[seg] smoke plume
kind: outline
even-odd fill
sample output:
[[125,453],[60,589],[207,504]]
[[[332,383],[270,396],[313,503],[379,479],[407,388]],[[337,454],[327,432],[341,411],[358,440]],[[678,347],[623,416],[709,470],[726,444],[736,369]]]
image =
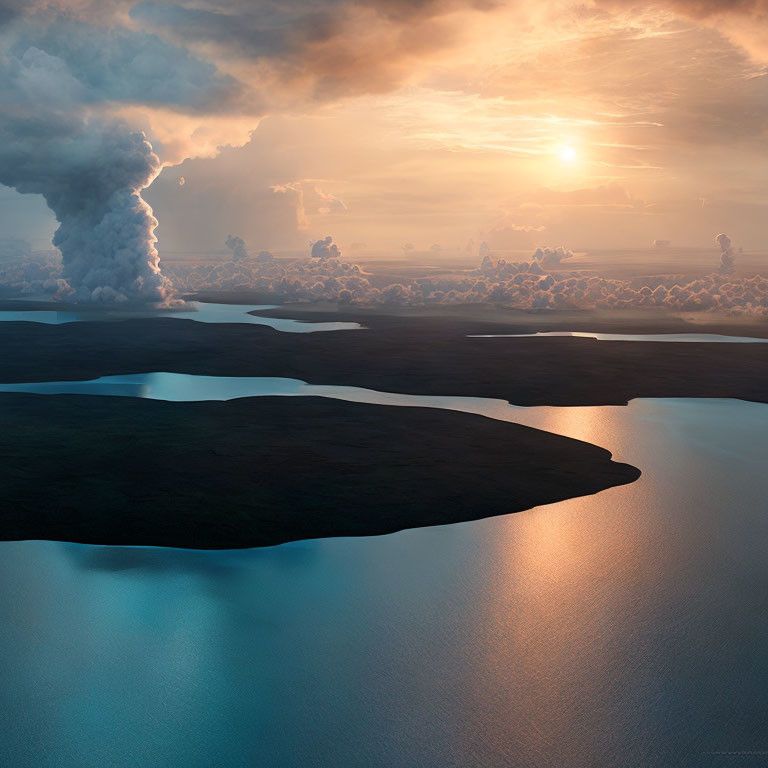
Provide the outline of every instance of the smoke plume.
[[716,241],[720,249],[721,257],[720,273],[725,275],[732,274],[735,270],[735,251],[732,245],[731,239],[725,234],[720,234],[716,237]]
[[226,246],[232,251],[233,261],[236,262],[248,257],[248,252],[246,248],[244,240],[240,237],[229,234],[225,242]]
[[170,296],[170,283],[160,272],[154,232],[157,222],[140,193],[160,171],[160,161],[143,135],[132,131],[122,123],[47,117],[43,119],[24,118],[3,120],[0,124],[0,182],[21,192],[42,194],[60,224],[52,242],[62,254],[62,277],[72,286],[74,300],[95,302],[164,301]]
[[[57,293],[92,302],[167,302],[173,287],[161,271],[154,232],[157,222],[141,194],[166,164],[177,163],[188,157],[213,156],[222,146],[246,143],[261,117],[274,106],[389,90],[407,79],[412,64],[439,52],[452,40],[449,30],[459,29],[458,11],[482,13],[491,4],[486,0],[395,0],[319,0],[305,3],[282,0],[262,4],[239,0],[158,3],[133,0],[0,0],[0,182],[22,193],[42,194],[60,224],[54,239],[64,264],[55,284]],[[316,189],[319,210],[344,211],[342,200]],[[315,253],[322,261],[339,257],[338,249],[329,242]],[[237,246],[233,247],[234,258],[246,259]]]
[[147,116],[156,108],[192,113],[215,109],[235,90],[230,78],[220,75],[214,67],[146,32],[83,23],[52,5],[32,3],[12,7],[0,20],[0,117],[0,183],[23,193],[41,194],[60,224],[52,240],[63,260],[59,279],[67,284],[69,297],[80,302],[165,302],[173,295],[170,281],[161,274],[154,232],[157,222],[141,193],[156,177],[163,166],[144,133],[131,126],[120,116],[122,108],[141,106]]

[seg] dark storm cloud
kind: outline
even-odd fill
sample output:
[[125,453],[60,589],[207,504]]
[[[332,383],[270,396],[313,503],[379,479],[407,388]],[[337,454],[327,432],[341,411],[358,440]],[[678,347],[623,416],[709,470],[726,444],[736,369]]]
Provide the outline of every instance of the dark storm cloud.
[[21,13],[23,6],[22,2],[16,2],[13,0],[0,0],[0,27],[14,19]]
[[309,87],[312,94],[319,98],[355,93],[380,92],[396,86],[407,74],[405,66],[446,46],[456,39],[459,28],[447,19],[453,11],[465,9],[487,10],[497,5],[489,0],[389,0],[329,0],[310,2],[278,2],[259,5],[235,1],[229,2],[205,2],[193,4],[146,2],[131,8],[131,16],[136,22],[161,31],[172,39],[216,46],[222,56],[266,63],[283,83]]
[[118,102],[158,105],[189,112],[220,110],[235,101],[242,88],[232,77],[219,73],[214,65],[195,56],[183,47],[171,45],[154,34],[141,31],[95,26],[66,17],[44,15],[32,17],[16,25],[15,33],[7,49],[4,83],[0,83],[0,91],[12,97],[11,103],[22,101],[30,102],[36,88],[47,87],[61,98],[84,105]]
[[[214,43],[228,49],[233,54],[253,56],[265,56],[282,54],[291,46],[290,40],[298,37],[297,30],[291,28],[289,18],[281,18],[257,9],[250,10],[244,9],[239,13],[200,7],[191,8],[172,4],[147,2],[136,5],[129,14],[135,20],[166,31],[174,36],[197,42]],[[308,26],[316,25],[319,32],[322,28],[322,16],[318,15],[305,20]]]

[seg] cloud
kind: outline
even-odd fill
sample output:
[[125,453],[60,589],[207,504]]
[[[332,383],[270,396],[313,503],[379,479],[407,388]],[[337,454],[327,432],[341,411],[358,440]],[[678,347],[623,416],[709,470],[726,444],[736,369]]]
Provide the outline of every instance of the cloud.
[[23,257],[27,257],[31,255],[31,246],[29,242],[23,239],[14,237],[2,237],[0,240],[0,260],[4,261],[10,259],[18,259]]
[[[255,17],[251,4],[232,2],[225,7],[138,6],[129,20],[132,3],[64,0],[55,6],[42,2],[19,3],[0,0],[0,20],[5,31],[0,39],[0,182],[22,193],[42,194],[60,224],[53,241],[63,256],[62,278],[69,283],[80,301],[165,301],[172,295],[171,284],[160,272],[154,229],[157,223],[142,195],[165,163],[216,152],[223,142],[244,143],[264,111],[259,91],[225,70],[221,63],[247,54],[250,64],[266,58],[282,83],[294,78],[306,63],[300,51],[315,50],[342,33],[350,6],[336,2],[308,4],[277,3]],[[343,213],[347,208],[342,200],[314,183],[296,182],[278,189],[295,196],[298,229],[306,228],[309,217]],[[378,16],[405,34],[411,22],[444,14],[432,3],[394,4],[361,3],[353,8]],[[187,31],[175,43],[168,19]],[[148,30],[135,26],[154,14],[159,16]],[[265,29],[262,45],[253,25]]]
[[9,23],[20,15],[23,9],[23,3],[19,0],[2,0],[0,3],[0,27]]
[[628,191],[617,183],[613,182],[593,188],[582,188],[571,190],[556,190],[545,188],[540,188],[532,192],[526,199],[526,205],[538,205],[543,207],[574,208],[591,207],[602,208],[625,209],[644,208],[644,202],[633,198]]
[[14,116],[5,113],[0,120],[0,181],[20,192],[41,194],[60,223],[52,242],[61,251],[63,263],[62,277],[69,281],[79,301],[165,301],[169,296],[170,284],[160,273],[154,235],[156,221],[140,194],[160,170],[160,161],[142,134],[133,132],[122,122],[78,118],[54,114]]
[[41,194],[59,222],[53,241],[62,254],[62,278],[68,282],[77,300],[102,302],[165,301],[171,297],[171,283],[161,274],[154,230],[157,222],[141,194],[160,172],[162,162],[143,133],[132,128],[120,116],[120,108],[141,104],[149,111],[157,107],[191,114],[232,108],[241,91],[233,78],[218,72],[215,66],[146,32],[113,26],[106,27],[83,23],[70,15],[49,9],[37,10],[35,4],[3,17],[9,20],[0,43],[0,182],[22,193]]
[[768,56],[768,0],[598,0],[598,5],[615,10],[636,10],[644,7],[648,7],[677,14],[706,23],[738,45],[742,46],[755,58],[765,61]]
[[534,246],[536,237],[545,230],[543,226],[522,226],[507,222],[506,219],[485,232],[480,233],[484,239],[484,243],[488,249],[497,250],[526,250]]
[[309,230],[314,218],[347,212],[347,206],[340,198],[322,190],[317,183],[311,180],[298,180],[291,182],[273,185],[269,188],[276,194],[287,197],[291,202],[295,211],[297,229],[301,231]]
[[537,248],[533,255],[533,259],[538,262],[543,266],[550,268],[558,267],[562,261],[573,257],[573,253],[569,250],[561,246],[556,248]]
[[496,7],[497,3],[485,0],[316,0],[300,3],[286,1],[256,5],[240,0],[224,3],[203,0],[193,3],[143,2],[130,9],[131,18],[137,23],[159,30],[171,39],[188,41],[192,45],[214,47],[218,56],[243,64],[259,64],[262,81],[278,82],[286,95],[301,94],[303,98],[324,99],[388,91],[406,80],[412,72],[413,65],[450,46],[462,32],[461,12],[481,12]]
[[54,251],[32,253],[26,243],[12,239],[0,240],[0,296],[6,297],[31,296],[49,296],[57,299],[70,298],[73,292],[70,286],[61,276],[61,257]]
[[335,259],[340,257],[341,253],[336,244],[333,243],[331,235],[325,238],[317,241],[312,244],[311,253],[311,257],[323,260],[334,258]]
[[286,184],[278,184],[271,187],[272,192],[277,195],[285,197],[289,200],[294,212],[296,229],[303,232],[309,228],[309,222],[304,203],[304,189],[302,184],[298,183],[288,183]]
[[176,264],[168,269],[180,288],[187,291],[222,290],[253,290],[273,295],[287,301],[305,301],[328,300],[346,303],[381,303],[381,292],[372,286],[358,265],[342,261],[340,252],[330,236],[313,243],[309,257],[289,262],[275,260],[269,251],[261,251],[256,258],[248,256],[237,261],[215,264],[191,266]]
[[[661,234],[682,242],[701,231],[669,213],[670,225],[647,221],[650,210],[639,197],[669,201],[670,195],[747,197],[735,184],[762,202],[759,161],[768,113],[768,79],[745,55],[719,37],[744,21],[758,35],[765,2],[653,2],[649,0],[580,2],[498,3],[464,0],[180,0],[171,3],[121,0],[0,0],[0,131],[36,124],[17,151],[51,156],[63,123],[71,124],[74,144],[93,149],[92,167],[110,162],[100,151],[99,135],[113,126],[126,146],[142,131],[161,165],[217,155],[223,147],[244,144],[265,114],[297,117],[305,132],[293,145],[266,133],[264,152],[220,158],[229,175],[217,189],[202,182],[201,164],[183,169],[188,186],[170,190],[176,206],[160,231],[162,244],[174,248],[174,217],[185,249],[215,248],[228,230],[269,248],[295,248],[331,230],[345,241],[442,243],[449,247],[481,232],[493,248],[534,250],[543,240],[587,245],[646,242]],[[156,199],[127,177],[103,215],[111,214],[100,232],[92,215],[78,218],[87,252],[104,254],[105,264],[124,265],[127,252],[137,263],[118,280],[99,279],[106,291],[75,283],[87,275],[94,284],[98,269],[74,269],[74,239],[61,234],[59,243],[70,248],[66,269],[79,297],[152,298],[167,292],[141,263],[155,264],[153,214],[137,200]],[[580,159],[576,169],[564,168],[551,151],[573,137]],[[717,226],[751,237],[743,220],[722,216]],[[104,231],[119,220],[131,242],[124,248]],[[344,108],[327,104],[341,98],[394,90],[393,96],[350,100]],[[142,183],[153,183],[156,161],[147,155]],[[334,144],[321,137],[344,111]],[[500,209],[510,211],[504,222],[487,231]],[[188,211],[193,205],[207,214],[190,223]],[[93,142],[80,141],[82,132],[93,129]],[[73,178],[77,195],[88,188]]]
[[228,235],[225,242],[226,246],[232,251],[233,261],[237,262],[248,257],[248,252],[245,246],[245,242],[241,237]]
[[321,214],[342,213],[347,210],[346,204],[339,198],[329,193],[325,192],[315,185],[312,189],[320,201],[316,211]]
[[[7,84],[14,89],[15,98],[30,101],[37,96],[38,87],[48,95],[57,96],[59,103],[76,102],[85,105],[101,104],[106,102],[163,106],[186,112],[224,112],[238,107],[243,88],[233,77],[220,72],[214,64],[196,56],[184,47],[170,44],[153,33],[112,26],[101,27],[68,17],[47,12],[33,15],[14,25]],[[63,87],[63,91],[57,95],[56,90]]]
[[[479,269],[437,276],[416,277],[402,282],[383,284],[378,280],[374,283],[358,264],[344,263],[330,236],[313,244],[311,257],[292,261],[259,260],[251,258],[223,264],[199,266],[173,265],[174,280],[187,291],[222,290],[251,290],[269,293],[286,302],[334,301],[346,305],[375,306],[379,305],[420,306],[435,304],[494,304],[526,310],[589,308],[627,309],[659,308],[675,311],[709,311],[736,314],[768,315],[768,278],[757,276],[736,278],[721,271],[695,278],[671,275],[626,279],[605,278],[594,273],[570,269],[567,261],[573,254],[564,247],[537,249],[528,261],[512,262],[503,258],[493,261],[486,248],[481,247],[482,260]],[[719,236],[718,245],[727,252],[732,247],[727,236]]]
[[725,234],[720,234],[716,237],[716,241],[719,247],[721,255],[720,273],[727,275],[732,274],[735,270],[735,250],[732,245],[731,239]]

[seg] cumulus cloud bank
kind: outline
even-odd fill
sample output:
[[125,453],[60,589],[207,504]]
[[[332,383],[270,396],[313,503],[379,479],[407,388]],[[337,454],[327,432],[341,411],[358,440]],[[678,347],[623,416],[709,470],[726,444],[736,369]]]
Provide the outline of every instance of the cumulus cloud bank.
[[59,254],[54,251],[31,253],[26,248],[22,254],[16,249],[4,250],[0,241],[0,297],[7,298],[34,296],[58,299],[70,299],[73,292],[70,286],[61,276],[61,259]]
[[477,269],[439,276],[417,277],[404,282],[384,284],[356,264],[345,262],[330,237],[313,243],[314,256],[291,261],[261,260],[251,257],[235,262],[202,266],[174,266],[173,280],[187,291],[224,290],[253,290],[269,294],[285,302],[331,301],[362,306],[490,303],[525,310],[584,308],[622,309],[655,307],[678,311],[712,311],[729,313],[768,314],[768,279],[758,275],[739,278],[718,271],[693,279],[672,275],[625,279],[605,278],[590,272],[568,269],[569,250],[561,247],[537,249],[529,261],[509,262],[502,258],[494,261],[487,247],[480,246],[482,261]]

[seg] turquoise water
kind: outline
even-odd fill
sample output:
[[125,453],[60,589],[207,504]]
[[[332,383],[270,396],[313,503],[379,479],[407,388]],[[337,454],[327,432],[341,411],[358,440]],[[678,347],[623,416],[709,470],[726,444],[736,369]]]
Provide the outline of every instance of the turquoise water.
[[124,396],[179,402],[222,400],[259,396],[319,396],[358,402],[400,406],[416,406],[459,410],[507,420],[512,419],[511,412],[525,413],[536,409],[514,407],[502,400],[470,397],[424,396],[382,392],[357,387],[312,385],[296,379],[261,377],[221,377],[163,372],[106,376],[93,380],[26,383],[0,383],[0,392],[44,394],[48,395],[73,394]]
[[522,423],[600,444],[644,471],[636,483],[589,496],[494,519],[368,538],[324,539],[249,551],[206,552],[29,542],[0,544],[0,647],[2,658],[0,764],[23,768],[166,768],[442,767],[487,768],[518,766],[584,768],[765,765],[768,758],[768,516],[765,505],[768,489],[768,406],[730,400],[633,400],[628,407],[520,408],[476,398],[420,398],[336,387],[314,387],[292,380],[188,381],[149,374],[85,383],[94,392],[127,386],[127,394],[183,399],[250,394],[321,395],[395,404],[456,408]]
[[[0,311],[0,322],[17,321],[37,322],[47,324],[60,324],[93,321],[112,321],[141,318],[167,317],[207,323],[235,323],[265,325],[283,332],[310,333],[361,329],[362,325],[352,322],[309,322],[292,319],[249,315],[250,311],[275,309],[276,305],[235,305],[195,302],[187,302],[188,309],[166,308],[149,311],[93,310],[80,312],[72,311],[49,311],[27,310]],[[608,341],[698,342],[715,343],[767,343],[768,339],[763,338],[691,333],[679,334],[618,334],[561,331],[526,334],[500,334],[472,335],[471,338],[515,338],[566,337],[587,338]]]
[[472,335],[471,338],[518,338],[561,337],[587,338],[605,341],[686,342],[727,343],[767,343],[768,339],[753,337],[744,337],[724,335],[687,333],[681,334],[613,334],[607,333],[558,331],[560,332],[540,332],[529,334],[502,334]]
[[190,320],[207,323],[235,323],[265,325],[279,331],[302,333],[361,329],[360,324],[348,322],[304,322],[293,319],[275,318],[250,315],[249,311],[275,309],[275,305],[235,305],[195,302],[187,302],[184,309],[168,308],[149,311],[138,310],[134,311],[110,310],[103,311],[91,310],[79,312],[73,311],[49,311],[27,310],[0,311],[0,322],[18,321],[37,322],[47,324],[62,324],[76,322],[101,321],[116,321],[129,319],[161,317]]

